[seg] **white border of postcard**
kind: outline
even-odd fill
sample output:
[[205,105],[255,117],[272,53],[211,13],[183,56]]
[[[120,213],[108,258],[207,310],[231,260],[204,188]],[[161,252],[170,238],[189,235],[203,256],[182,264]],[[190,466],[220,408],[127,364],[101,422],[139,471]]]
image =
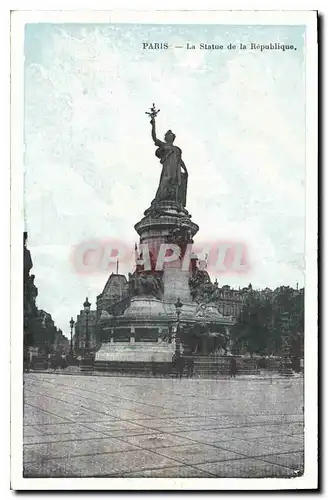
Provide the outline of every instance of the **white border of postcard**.
[[[125,10],[105,11],[79,10],[63,11],[21,11],[12,12],[11,25],[11,488],[15,490],[239,490],[312,489],[317,487],[318,475],[317,442],[318,423],[317,400],[318,355],[317,350],[317,249],[317,206],[318,124],[317,84],[318,80],[317,15],[316,11],[252,11],[248,10],[232,11],[165,11]],[[22,380],[23,354],[22,329],[23,307],[23,264],[22,237],[24,229],[23,216],[23,140],[24,24],[33,22],[138,23],[201,24],[231,24],[302,25],[306,26],[306,231],[305,316],[305,376],[304,380],[305,402],[305,472],[302,477],[287,479],[244,479],[240,478],[220,479],[164,479],[146,478],[142,479],[104,478],[23,478],[23,385]],[[38,8],[45,8],[39,1]]]

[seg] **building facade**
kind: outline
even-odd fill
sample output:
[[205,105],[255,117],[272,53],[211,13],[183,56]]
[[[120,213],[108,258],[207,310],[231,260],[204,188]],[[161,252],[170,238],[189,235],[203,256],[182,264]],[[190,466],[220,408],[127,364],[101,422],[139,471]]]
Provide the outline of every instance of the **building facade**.
[[89,340],[89,348],[95,348],[98,344],[96,332],[97,310],[90,310],[88,314],[83,310],[81,310],[76,319],[75,326],[75,332],[73,342],[74,347],[82,349],[87,347],[87,335]]
[[31,272],[33,263],[30,252],[27,247],[27,242],[28,234],[24,231],[23,238],[23,256],[24,260],[23,264],[24,304],[24,321],[23,325],[24,331],[24,355],[27,356],[29,350],[33,349],[35,352],[44,353],[48,353],[55,352],[60,347],[61,350],[65,351],[68,340],[63,334],[55,325],[54,321],[50,313],[41,309],[38,309],[36,301],[38,296],[38,289],[35,284],[35,276]]
[[105,285],[103,292],[97,296],[97,301],[96,305],[97,309],[97,321],[100,318],[102,311],[107,311],[112,313],[113,306],[129,298],[129,285],[126,276],[121,274],[116,274],[112,273],[109,277]]
[[34,324],[38,317],[38,310],[36,304],[36,298],[38,294],[38,290],[34,283],[35,276],[30,274],[33,264],[30,252],[27,247],[27,240],[28,236],[27,232],[24,232],[23,237],[23,283],[24,291],[23,289],[24,297],[24,348],[26,349],[35,345]]
[[70,349],[70,342],[68,338],[64,336],[62,331],[61,330],[57,330],[55,334],[54,342],[52,347],[53,347],[52,351],[63,354],[68,354]]
[[239,316],[242,308],[244,292],[241,289],[237,290],[232,288],[231,289],[229,285],[225,285],[219,288],[219,296],[217,301],[219,312],[224,316],[229,316],[237,319]]

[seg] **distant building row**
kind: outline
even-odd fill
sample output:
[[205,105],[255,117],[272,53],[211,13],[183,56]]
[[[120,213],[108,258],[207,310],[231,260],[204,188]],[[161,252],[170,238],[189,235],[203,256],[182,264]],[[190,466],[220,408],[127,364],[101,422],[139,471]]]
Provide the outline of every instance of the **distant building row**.
[[27,232],[24,232],[23,239],[23,261],[24,303],[24,321],[23,325],[24,337],[24,354],[26,355],[31,348],[40,352],[46,352],[50,353],[59,352],[68,352],[69,345],[69,341],[63,334],[61,330],[56,327],[51,315],[47,312],[43,310],[39,310],[36,304],[36,299],[38,295],[38,290],[34,282],[35,276],[30,274],[33,264],[30,252],[27,247]]

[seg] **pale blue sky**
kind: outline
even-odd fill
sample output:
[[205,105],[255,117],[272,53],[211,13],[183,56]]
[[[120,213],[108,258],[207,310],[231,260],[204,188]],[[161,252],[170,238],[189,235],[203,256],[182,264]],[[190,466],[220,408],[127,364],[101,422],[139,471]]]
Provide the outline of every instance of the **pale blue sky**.
[[[154,101],[161,110],[158,119],[158,136],[170,128],[177,134],[176,143],[181,149],[190,174],[187,207],[200,229],[197,240],[239,238],[249,246],[253,269],[248,276],[218,276],[219,282],[243,286],[251,281],[257,287],[303,284],[305,188],[305,127],[304,28],[299,26],[253,26],[203,25],[183,26],[143,25],[32,24],[25,27],[25,195],[26,223],[39,293],[38,306],[51,312],[58,326],[67,332],[69,319],[78,313],[87,294],[93,306],[107,279],[106,275],[77,276],[70,263],[71,247],[90,238],[120,238],[133,246],[137,238],[133,227],[153,199],[158,183],[160,168],[150,136],[150,124],[145,112]],[[166,41],[172,45],[190,43],[269,43],[294,44],[298,50],[261,52],[248,51],[189,51],[171,48],[166,51],[146,51],[141,48],[142,41]]]

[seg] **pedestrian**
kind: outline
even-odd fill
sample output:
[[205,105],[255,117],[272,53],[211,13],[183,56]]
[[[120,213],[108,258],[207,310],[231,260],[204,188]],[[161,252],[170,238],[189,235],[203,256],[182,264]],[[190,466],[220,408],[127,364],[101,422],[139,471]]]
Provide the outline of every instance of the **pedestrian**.
[[185,364],[185,360],[183,356],[180,355],[178,358],[178,372],[179,378],[182,378],[183,376],[184,368]]
[[173,354],[172,359],[171,372],[173,376],[174,372],[176,372],[177,368],[177,361],[176,354]]
[[230,378],[234,377],[235,378],[237,371],[237,364],[235,358],[232,358],[230,362]]
[[191,378],[193,377],[194,367],[194,361],[192,357],[193,356],[189,356],[187,360],[187,375],[190,379]]
[[183,357],[180,353],[181,352],[177,351],[175,356],[176,379],[177,378],[182,378],[184,369],[184,365],[185,361]]

